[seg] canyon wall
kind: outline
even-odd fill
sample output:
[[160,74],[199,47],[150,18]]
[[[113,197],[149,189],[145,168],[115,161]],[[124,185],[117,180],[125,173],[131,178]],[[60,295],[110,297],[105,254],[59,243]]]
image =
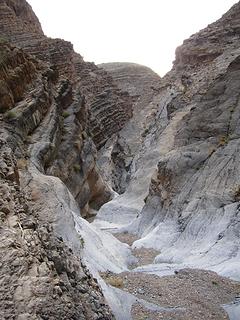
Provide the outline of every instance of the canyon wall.
[[136,169],[136,159],[139,158],[145,138],[156,117],[158,109],[158,93],[161,86],[161,78],[149,68],[144,66],[132,63],[106,63],[99,66],[110,74],[121,89],[128,92],[133,100],[133,116],[126,124],[113,138],[108,140],[107,144],[98,152],[98,159],[99,167],[103,168],[102,173],[105,179],[114,190],[121,194],[125,191],[130,181],[132,176]]
[[[135,136],[136,145],[141,138],[141,148],[136,154],[131,163],[131,177],[125,193],[106,204],[101,208],[95,223],[103,226],[106,220],[112,224],[111,228],[122,226],[122,230],[136,233],[141,239],[134,243],[132,247],[142,247],[153,248],[161,252],[155,259],[155,265],[144,268],[145,272],[154,271],[163,274],[185,266],[210,269],[239,280],[239,183],[239,107],[239,74],[240,3],[238,3],[219,20],[188,39],[176,51],[176,58],[172,69],[160,82],[152,101],[157,101],[155,115],[148,123],[148,129],[144,135]],[[125,76],[124,70],[110,65],[110,72],[122,81]],[[122,136],[126,130],[127,126],[120,131]]]
[[[26,129],[24,134],[28,135],[39,126],[43,129],[42,133],[46,134],[44,125],[40,125],[46,116],[50,118],[44,122],[49,126],[46,121],[51,121],[55,131],[52,135],[48,144],[44,146],[44,170],[48,173],[60,177],[70,189],[80,205],[83,215],[91,215],[91,209],[96,210],[105,202],[111,198],[111,192],[101,178],[96,167],[96,149],[103,145],[113,134],[117,132],[132,115],[132,99],[127,93],[119,89],[111,77],[103,70],[98,68],[92,63],[87,63],[83,61],[82,57],[74,52],[72,44],[60,39],[51,39],[44,36],[40,25],[30,6],[25,1],[1,1],[1,13],[0,28],[2,36],[2,42],[7,41],[13,45],[19,47],[39,60],[38,65],[44,66],[46,74],[45,84],[40,84],[41,92],[21,92],[36,105],[39,99],[46,100],[41,102],[46,110],[41,110],[42,115],[38,118],[38,125],[31,125],[30,131]],[[26,120],[27,110],[22,118],[16,117],[16,122],[21,126]],[[12,101],[11,107],[16,107],[14,103],[20,101],[22,97],[18,97],[17,101]],[[26,72],[27,77],[33,76],[32,72]],[[45,139],[39,131],[38,136]],[[49,113],[52,108],[52,120]],[[19,68],[17,64],[15,69]]]
[[[58,220],[64,219],[68,220],[69,234],[74,232],[74,223],[73,218],[57,211],[58,205],[61,209],[64,197],[56,190],[57,186],[61,186],[59,179],[51,185],[46,175],[50,171],[56,170],[56,175],[62,178],[71,179],[71,171],[78,183],[77,188],[81,188],[94,179],[95,184],[85,195],[83,202],[87,203],[91,194],[103,192],[104,185],[101,181],[97,184],[99,177],[95,170],[94,160],[96,149],[91,139],[83,134],[84,123],[80,116],[85,106],[79,93],[78,103],[72,106],[72,115],[64,116],[64,111],[72,102],[72,94],[67,81],[58,82],[54,71],[23,51],[3,41],[0,45],[1,62],[0,66],[1,84],[0,102],[1,107],[0,124],[0,182],[1,198],[0,202],[1,226],[1,263],[0,272],[2,281],[1,290],[1,318],[6,319],[54,319],[58,318],[67,319],[99,319],[103,317],[107,319],[113,318],[105,302],[101,291],[96,282],[81,261],[81,237],[78,241],[78,249],[71,248],[72,242],[61,236],[61,230],[57,230],[63,224]],[[69,131],[64,123],[68,117],[73,119]],[[83,155],[85,161],[84,168],[80,167],[79,161]],[[61,202],[54,200],[54,191],[61,198]],[[72,181],[68,179],[69,188],[76,189]],[[70,197],[65,189],[65,197]],[[62,163],[56,165],[56,161]]]
[[[128,93],[120,90],[107,72],[90,63],[84,62],[81,56],[75,53],[71,43],[58,39],[47,38],[43,33],[39,21],[26,1],[22,0],[12,1],[0,1],[0,137],[1,143],[0,168],[1,200],[0,204],[1,220],[1,259],[2,297],[1,316],[5,319],[113,319],[98,284],[82,262],[84,247],[88,245],[76,230],[74,216],[91,217],[100,206],[112,197],[112,191],[103,180],[96,165],[97,151],[111,136],[119,130],[132,115],[132,100]],[[81,219],[78,225],[85,225]]]
[[[130,257],[129,246],[120,244],[114,237],[99,230],[97,226],[136,234],[139,238],[132,247],[154,248],[160,252],[152,265],[142,266],[140,271],[161,275],[171,273],[184,267],[209,269],[239,280],[239,221],[240,181],[239,145],[240,141],[239,124],[240,106],[239,102],[240,52],[239,46],[240,30],[240,2],[219,20],[188,39],[176,51],[176,59],[172,69],[163,79],[147,67],[129,63],[111,63],[98,66],[84,61],[74,50],[70,42],[46,37],[37,18],[25,0],[0,0],[0,212],[1,256],[0,272],[1,278],[1,317],[8,319],[114,319],[99,286],[84,264],[89,266],[93,275],[98,276],[109,300],[115,306],[111,292],[99,277],[97,271],[120,272],[127,269],[126,259]],[[81,217],[92,218],[99,209],[97,217],[91,225]]]

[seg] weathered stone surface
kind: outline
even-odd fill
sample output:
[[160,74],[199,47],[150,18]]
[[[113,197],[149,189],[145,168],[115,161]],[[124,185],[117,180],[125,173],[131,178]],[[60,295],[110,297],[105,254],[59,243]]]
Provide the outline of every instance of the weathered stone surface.
[[14,1],[1,0],[0,33],[3,36],[13,44],[21,47],[27,52],[44,61],[50,64],[53,69],[58,75],[71,80],[75,90],[80,90],[85,97],[86,104],[89,111],[89,129],[97,148],[101,147],[112,135],[120,130],[132,115],[132,100],[128,94],[118,88],[109,74],[100,68],[96,67],[93,63],[87,63],[83,61],[82,57],[74,52],[72,44],[64,40],[47,38],[42,31],[39,22],[28,4],[19,0]]
[[240,56],[239,43],[240,3],[238,3],[219,20],[185,41],[177,50],[173,69],[162,79],[156,97],[158,104],[156,115],[150,122],[148,131],[142,142],[142,148],[136,155],[133,161],[135,168],[125,193],[106,204],[100,210],[97,223],[101,223],[101,219],[109,222],[126,225],[138,215],[135,221],[126,228],[143,238],[134,243],[134,247],[151,247],[162,252],[155,260],[156,265],[143,268],[143,272],[154,272],[160,275],[180,267],[185,266],[210,269],[219,273],[239,280],[239,253],[239,167],[239,97]]
[[107,63],[100,65],[100,66],[110,73],[120,88],[128,92],[134,100],[133,109],[133,116],[119,133],[103,147],[99,154],[99,166],[107,169],[102,174],[116,192],[123,193],[128,185],[135,170],[135,163],[134,158],[140,151],[150,128],[148,126],[153,126],[153,122],[156,117],[159,102],[157,97],[159,89],[161,85],[161,78],[149,68],[133,63]]
[[[136,98],[146,96],[150,96],[151,93],[158,88],[160,81],[160,76],[148,67],[133,63],[126,63],[128,62],[122,63],[116,62],[114,63],[107,63],[99,64],[98,66],[106,70],[113,78],[121,89],[128,92],[132,97],[136,96]],[[139,103],[134,106],[140,108]]]
[[40,24],[38,19],[34,13],[30,5],[24,0],[1,0],[0,3],[0,29],[1,37],[8,39],[17,39],[22,37],[22,39],[25,34],[26,39],[29,34],[31,39],[33,33],[37,36],[43,36],[43,32]]
[[[30,194],[26,193],[18,184],[18,180],[7,179],[4,168],[15,169],[17,165],[13,152],[8,142],[0,138],[0,156],[1,160],[0,171],[0,195],[1,201],[0,210],[6,214],[1,215],[0,230],[1,241],[0,250],[0,273],[1,283],[0,296],[1,300],[0,313],[1,319],[87,319],[114,319],[104,302],[103,296],[96,281],[90,274],[79,258],[53,231],[53,227],[46,215],[44,221],[39,218],[39,210],[34,210]],[[13,145],[16,141],[12,137],[8,137]]]
[[[97,284],[81,261],[80,240],[78,246],[71,248],[71,242],[59,237],[66,234],[60,231],[61,221],[67,219],[69,234],[74,234],[74,222],[71,216],[64,217],[64,212],[58,212],[57,207],[61,207],[61,201],[53,202],[53,196],[48,199],[40,188],[42,182],[48,195],[53,195],[56,187],[61,188],[61,183],[59,179],[50,187],[44,179],[46,173],[55,174],[68,184],[80,205],[89,207],[89,198],[97,207],[103,200],[102,194],[107,190],[95,168],[95,160],[96,148],[87,134],[83,134],[86,123],[81,117],[85,104],[79,93],[77,103],[69,81],[61,81],[49,67],[37,61],[21,50],[4,43],[0,48],[6,56],[1,65],[1,80],[6,89],[6,95],[13,97],[7,108],[5,96],[0,98],[1,111],[0,124],[0,229],[1,244],[0,257],[1,298],[0,317],[4,319],[90,319],[113,318],[108,308],[105,304],[103,296]],[[83,201],[73,192],[82,188],[89,185],[89,192]],[[64,110],[70,110],[72,114],[64,117]],[[72,124],[64,125],[68,117],[72,119]],[[82,159],[87,161],[80,167]],[[94,189],[91,185],[98,182]],[[13,75],[15,82],[10,82]],[[106,194],[105,202],[110,195]],[[65,153],[69,151],[70,157]],[[77,180],[78,185],[73,184]],[[74,170],[76,163],[78,167]]]
[[80,80],[80,84],[81,90],[85,96],[90,112],[90,130],[93,136],[93,139],[98,149],[115,133],[119,131],[132,116],[132,104],[134,100],[126,91],[120,90],[112,78],[110,74],[105,71],[101,68],[99,68],[92,63],[86,63],[76,58],[75,62],[75,66],[77,74]]
[[[114,84],[112,79],[105,71],[83,61],[80,55],[75,55],[71,43],[58,39],[49,39],[43,35],[40,24],[26,1],[0,1],[0,33],[2,37],[0,45],[0,79],[1,83],[0,96],[0,137],[1,141],[0,172],[2,199],[0,203],[1,233],[1,280],[3,275],[1,317],[8,319],[41,319],[112,319],[113,317],[105,303],[100,289],[81,262],[81,242],[75,229],[71,206],[73,202],[69,192],[62,182],[66,184],[80,207],[82,216],[89,216],[111,197],[111,191],[101,177],[96,166],[96,147],[93,140],[99,145],[104,144],[107,138],[120,129],[131,115],[131,98]],[[97,125],[93,125],[93,112],[98,119]],[[90,73],[96,72],[96,78],[93,83]],[[103,125],[107,130],[103,135],[99,134]],[[105,96],[105,89],[111,87],[109,95]],[[91,131],[97,133],[91,139]],[[62,191],[65,198],[59,199]],[[14,270],[14,262],[19,269]]]
[[[38,58],[38,62],[29,56],[25,64],[19,50],[12,48],[13,53],[4,54],[4,50],[10,50],[4,39],[1,44],[2,52],[2,63],[1,108],[2,112],[15,107],[10,113],[4,115],[26,136],[35,134],[40,149],[35,148],[35,157],[41,158],[42,166],[47,173],[56,175],[62,179],[70,189],[79,203],[84,216],[89,214],[92,208],[97,209],[105,202],[111,198],[111,193],[100,177],[96,165],[96,150],[92,139],[98,147],[104,144],[111,135],[119,131],[132,114],[132,101],[128,94],[121,91],[114,83],[111,76],[91,63],[85,63],[80,55],[75,53],[71,43],[58,39],[51,39],[44,36],[41,27],[30,6],[24,1],[1,1],[2,11],[1,10],[0,30],[7,40],[20,47],[26,52]],[[34,132],[38,128],[37,133]]]
[[[239,92],[240,62],[239,37],[240,3],[236,4],[223,18],[190,38],[176,52],[176,59],[172,71],[162,79],[149,69],[140,65],[116,63],[97,66],[83,61],[82,57],[74,52],[71,43],[58,39],[46,38],[37,19],[25,0],[0,0],[0,35],[6,38],[0,41],[0,223],[1,244],[0,257],[1,300],[0,315],[5,319],[113,319],[112,315],[105,303],[100,288],[82,263],[83,258],[97,275],[97,270],[118,272],[125,268],[130,249],[116,242],[110,235],[97,233],[96,225],[117,229],[124,224],[123,228],[142,237],[133,243],[134,248],[151,247],[160,252],[152,264],[138,267],[138,272],[153,273],[160,275],[176,272],[183,267],[210,269],[239,280],[239,213],[240,185],[238,177],[240,169],[239,155]],[[125,293],[115,292],[102,283],[105,294],[115,311],[120,309],[127,296],[129,309],[136,300]],[[101,207],[95,226],[89,224],[79,216],[79,207],[83,217],[93,215]],[[111,188],[123,194],[103,206],[112,196]],[[97,159],[103,170],[100,174],[96,164]]]
[[2,113],[10,109],[18,102],[22,100],[23,96],[28,84],[31,83],[36,76],[36,62],[34,65],[33,59],[27,59],[22,51],[16,48],[10,46],[6,44],[3,40],[0,44],[0,77],[1,81],[0,94],[1,103],[0,108],[0,112]]

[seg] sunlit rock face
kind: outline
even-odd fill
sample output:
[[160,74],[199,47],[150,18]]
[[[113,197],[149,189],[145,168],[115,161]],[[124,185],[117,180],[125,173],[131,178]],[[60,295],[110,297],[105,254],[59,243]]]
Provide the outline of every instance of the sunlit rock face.
[[239,226],[239,172],[240,168],[239,157],[239,116],[240,110],[239,99],[240,55],[239,44],[240,4],[238,3],[219,20],[185,41],[176,51],[176,59],[172,70],[161,80],[158,92],[153,101],[158,100],[156,116],[149,124],[149,129],[142,141],[141,151],[137,153],[133,161],[134,171],[124,194],[103,206],[100,211],[96,223],[101,224],[105,220],[117,225],[125,225],[124,229],[137,233],[142,238],[134,243],[135,247],[152,247],[162,252],[155,260],[155,272],[159,274],[185,266],[207,268],[239,280],[240,258],[239,247],[240,241]]

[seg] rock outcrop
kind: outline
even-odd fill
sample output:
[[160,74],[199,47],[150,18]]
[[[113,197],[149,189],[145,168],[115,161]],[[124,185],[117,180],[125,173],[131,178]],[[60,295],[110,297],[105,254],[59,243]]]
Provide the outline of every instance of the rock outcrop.
[[113,134],[118,132],[132,116],[132,106],[134,99],[125,90],[121,90],[113,80],[110,74],[101,68],[99,68],[92,63],[86,63],[78,59],[75,62],[76,72],[80,82],[81,91],[85,96],[90,112],[90,120],[89,127],[93,137],[93,139],[98,149],[103,146],[108,139],[112,137]]
[[[80,204],[88,203],[90,199],[97,201],[98,195],[107,190],[102,181],[97,184],[100,177],[95,168],[95,161],[96,149],[90,138],[84,134],[84,122],[80,115],[84,111],[85,105],[79,93],[78,102],[73,106],[73,95],[69,81],[58,81],[58,77],[54,71],[22,50],[12,46],[3,41],[0,45],[1,64],[0,68],[1,80],[0,151],[0,186],[1,198],[0,202],[1,222],[1,261],[0,272],[2,281],[1,290],[1,319],[54,319],[58,318],[67,319],[98,319],[102,318],[112,319],[112,315],[104,302],[103,296],[97,284],[80,260],[81,241],[78,250],[71,247],[71,243],[61,236],[62,232],[56,229],[60,227],[59,219],[67,219],[56,214],[57,202],[51,210],[53,203],[54,185],[47,192],[50,197],[49,201],[40,189],[42,176],[50,173],[60,177],[69,187],[72,191],[77,190],[71,177],[71,171],[73,176],[77,181],[77,188],[85,188],[89,186],[85,193],[81,189],[80,196],[75,195]],[[64,110],[70,106],[72,113],[65,116]],[[67,125],[67,118],[72,118],[73,123]],[[69,225],[74,229],[74,223],[68,218]],[[46,202],[45,207],[39,204],[40,200]],[[85,163],[80,167],[82,156]],[[65,153],[69,151],[69,156]]]
[[16,159],[12,148],[18,148],[18,139],[12,135],[8,136],[7,131],[3,130],[1,121],[0,158],[0,220],[1,249],[0,251],[1,263],[0,267],[1,287],[0,293],[1,301],[0,314],[2,319],[77,319],[113,319],[97,283],[70,247],[68,247],[61,237],[57,237],[45,207],[44,220],[38,208],[33,207],[42,195],[33,189],[25,189],[19,179],[26,163]]
[[[221,19],[184,42],[183,46],[177,49],[174,67],[168,76],[182,84],[181,92],[176,92],[176,87],[172,89],[176,96],[172,102],[166,106],[169,110],[169,127],[180,113],[184,112],[184,116],[180,119],[171,134],[173,143],[167,152],[163,151],[158,162],[158,168],[151,182],[149,196],[141,219],[146,219],[151,206],[155,207],[156,213],[152,219],[154,225],[159,224],[159,236],[162,229],[169,224],[169,230],[165,229],[168,239],[168,245],[164,244],[156,261],[169,261],[173,263],[186,263],[210,268],[228,276],[239,279],[239,250],[235,249],[239,246],[239,200],[238,196],[239,182],[238,176],[239,166],[238,156],[239,148],[239,89],[238,78],[240,73],[239,64],[240,53],[238,44],[239,40],[240,4],[238,3],[225,15]],[[139,224],[139,232],[144,233],[146,220]]]
[[44,35],[39,21],[32,9],[30,5],[24,0],[0,0],[0,21],[1,19],[0,29],[1,37],[7,39],[11,39],[17,41],[24,40],[24,34],[26,41],[31,39],[33,35],[40,37]]
[[74,52],[72,44],[64,40],[47,38],[43,33],[39,22],[32,10],[26,1],[19,0],[13,1],[1,0],[0,27],[0,33],[4,39],[8,40],[13,44],[22,48],[27,52],[41,60],[47,62],[59,75],[72,81],[72,85],[80,89],[85,98],[86,104],[90,114],[88,127],[93,137],[93,140],[98,148],[102,146],[112,134],[118,132],[132,115],[132,100],[127,93],[118,88],[109,74],[97,67],[92,63],[87,63],[83,61],[82,57]]
[[240,3],[236,4],[219,20],[185,41],[176,51],[176,59],[172,70],[161,80],[157,95],[157,111],[142,142],[141,151],[136,154],[133,161],[135,165],[130,182],[124,194],[104,205],[100,210],[96,223],[103,223],[103,219],[113,223],[125,225],[124,229],[139,235],[142,238],[134,243],[132,247],[142,247],[153,248],[161,252],[155,259],[156,265],[143,268],[143,272],[155,272],[159,274],[182,267],[205,268],[239,280],[239,240],[239,161],[238,157],[240,136],[239,135],[239,98],[240,54],[239,45]]
[[2,296],[1,315],[4,319],[112,319],[113,317],[96,282],[82,262],[83,239],[76,230],[74,216],[91,217],[100,206],[111,198],[112,192],[102,178],[96,165],[97,148],[103,145],[107,139],[119,130],[132,115],[132,99],[128,94],[119,89],[107,72],[98,68],[93,64],[84,62],[81,56],[75,53],[71,43],[58,39],[49,39],[43,34],[39,21],[26,1],[21,0],[11,1],[0,1],[0,128],[1,152],[0,156],[1,214],[1,260],[0,273],[3,280],[1,292]]
[[136,169],[136,156],[141,152],[142,146],[146,136],[156,117],[158,109],[158,94],[161,82],[161,78],[149,68],[133,63],[106,63],[99,66],[110,73],[120,88],[128,92],[134,101],[133,108],[133,116],[116,136],[109,140],[107,144],[100,150],[98,162],[100,168],[109,168],[103,170],[102,174],[115,191],[121,194],[125,191],[130,181],[132,176]]
[[[40,112],[44,113],[39,118],[37,110],[38,124],[33,126],[32,131],[42,122],[44,115],[52,108],[61,109],[62,119],[59,118],[59,112],[53,111],[56,117],[54,127],[60,135],[52,132],[52,137],[57,143],[57,148],[50,144],[54,141],[49,141],[49,146],[44,148],[44,168],[47,173],[56,175],[64,181],[73,193],[81,208],[83,215],[89,215],[91,209],[97,209],[111,197],[111,192],[101,178],[95,165],[96,159],[96,153],[95,146],[100,147],[115,133],[120,130],[123,125],[132,116],[132,101],[130,96],[119,89],[110,76],[104,70],[97,68],[93,63],[85,63],[80,55],[75,53],[71,43],[58,39],[51,39],[44,36],[39,22],[29,5],[24,1],[1,1],[1,14],[0,27],[3,37],[2,42],[8,40],[12,44],[22,48],[28,53],[40,60],[48,66],[47,77],[52,80],[51,98],[47,89],[42,83],[41,99],[33,99],[38,93],[30,93],[27,99],[34,100],[35,106],[41,100],[43,107]],[[7,81],[15,81],[20,67],[16,62],[14,78]],[[20,127],[26,119],[26,111],[23,118],[15,118]],[[11,97],[5,96],[6,102],[2,108],[9,108]],[[28,77],[33,77],[34,72],[30,72],[23,81],[28,83]],[[43,138],[44,126],[41,134],[38,129],[38,139]],[[6,90],[2,86],[3,96]],[[28,135],[30,133],[28,129],[24,132]],[[49,114],[49,120],[44,121],[52,121]],[[21,111],[21,106],[17,109]],[[18,102],[21,100],[19,96]]]

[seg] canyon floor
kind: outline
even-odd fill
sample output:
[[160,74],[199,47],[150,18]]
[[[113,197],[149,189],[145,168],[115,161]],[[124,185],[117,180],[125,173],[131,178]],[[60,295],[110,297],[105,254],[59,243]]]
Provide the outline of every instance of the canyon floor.
[[[131,316],[133,320],[156,320],[160,319],[169,320],[204,320],[208,319],[217,320],[238,319],[239,307],[236,299],[239,298],[240,288],[240,283],[220,276],[215,272],[197,269],[183,269],[175,271],[174,275],[160,277],[152,273],[145,273],[136,269],[142,266],[149,265],[154,263],[154,258],[160,253],[153,249],[141,248],[139,249],[132,249],[132,253],[137,259],[137,263],[129,267],[129,271],[117,274],[110,272],[105,272],[101,273],[102,278],[110,285],[130,294],[137,298],[135,302],[132,299]],[[138,238],[134,235],[125,232],[113,234],[118,240],[131,246]],[[226,306],[235,300],[235,309],[229,311]],[[149,303],[144,306],[143,301]]]

